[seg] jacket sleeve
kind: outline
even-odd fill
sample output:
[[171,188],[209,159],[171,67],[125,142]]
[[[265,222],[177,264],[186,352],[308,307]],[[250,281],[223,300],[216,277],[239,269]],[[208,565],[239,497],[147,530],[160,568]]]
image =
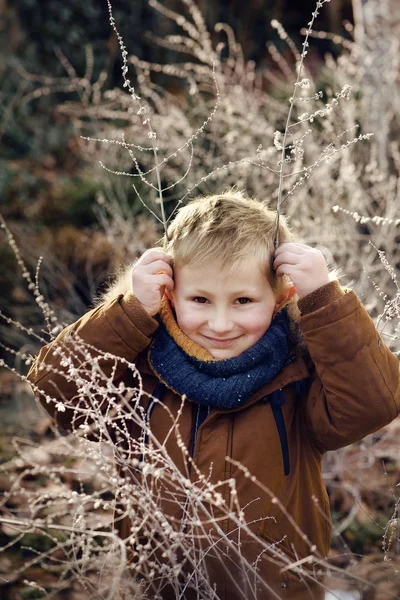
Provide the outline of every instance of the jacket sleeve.
[[34,362],[27,376],[36,396],[44,407],[61,427],[67,430],[76,429],[81,424],[90,422],[90,402],[103,413],[107,410],[107,400],[113,391],[109,386],[110,382],[117,386],[128,369],[127,362],[133,363],[139,353],[149,345],[152,335],[158,326],[157,321],[148,315],[134,295],[129,292],[90,311],[75,323],[64,329],[55,340],[43,347]]
[[299,301],[300,316],[300,326],[315,368],[306,402],[305,413],[308,429],[320,451],[324,452],[348,445],[383,427],[398,416],[400,408],[400,381],[398,360],[381,339],[372,320],[353,291],[343,290],[337,281],[333,281]]

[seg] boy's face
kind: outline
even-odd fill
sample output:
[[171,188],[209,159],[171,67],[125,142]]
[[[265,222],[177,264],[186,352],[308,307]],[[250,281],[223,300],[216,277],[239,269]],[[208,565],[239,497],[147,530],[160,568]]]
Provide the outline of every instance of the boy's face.
[[175,286],[171,298],[179,327],[188,337],[203,347],[216,359],[226,359],[238,356],[257,342],[269,327],[277,307],[274,293],[265,275],[262,273],[258,259],[251,257],[242,261],[236,270],[228,273],[218,263],[198,266],[174,267],[174,278]]

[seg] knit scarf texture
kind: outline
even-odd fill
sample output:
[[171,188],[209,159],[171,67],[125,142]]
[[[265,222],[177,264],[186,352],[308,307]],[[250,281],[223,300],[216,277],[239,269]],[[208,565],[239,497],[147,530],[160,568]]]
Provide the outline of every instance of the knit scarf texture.
[[275,377],[291,360],[289,356],[289,319],[286,308],[277,313],[268,329],[256,343],[237,357],[221,360],[214,359],[207,351],[187,337],[178,327],[168,301],[164,301],[159,318],[160,324],[153,338],[148,355],[150,365],[160,381],[180,395],[184,395],[191,401],[214,408],[227,409],[237,408],[247,401],[251,395]]

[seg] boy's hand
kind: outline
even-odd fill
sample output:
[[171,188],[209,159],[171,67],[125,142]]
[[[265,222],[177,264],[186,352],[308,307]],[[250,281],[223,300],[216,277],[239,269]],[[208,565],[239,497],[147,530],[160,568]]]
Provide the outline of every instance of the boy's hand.
[[173,272],[171,265],[171,258],[162,249],[150,249],[145,252],[133,267],[132,272],[132,290],[136,297],[150,316],[154,316],[160,310],[161,302],[165,289],[172,291],[174,287]]
[[273,265],[278,276],[287,275],[292,282],[299,297],[303,297],[329,282],[329,274],[327,265],[324,257],[321,251],[304,244],[294,243],[283,243],[275,250]]

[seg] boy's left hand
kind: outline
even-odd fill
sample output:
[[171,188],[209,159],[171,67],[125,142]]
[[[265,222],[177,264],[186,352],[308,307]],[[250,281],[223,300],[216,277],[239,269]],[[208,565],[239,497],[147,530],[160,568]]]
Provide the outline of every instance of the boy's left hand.
[[280,245],[275,252],[273,264],[275,271],[278,276],[287,275],[292,282],[299,297],[303,297],[329,282],[329,271],[324,257],[321,251],[304,244],[288,242]]

